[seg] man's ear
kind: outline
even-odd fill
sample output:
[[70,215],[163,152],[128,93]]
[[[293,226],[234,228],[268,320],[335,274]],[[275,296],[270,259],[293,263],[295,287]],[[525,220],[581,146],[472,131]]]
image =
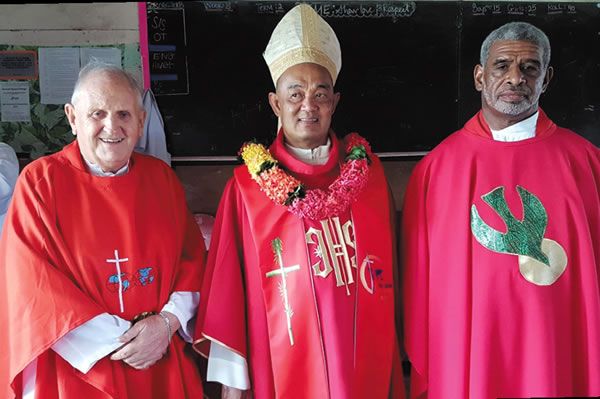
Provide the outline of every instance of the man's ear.
[[337,106],[339,102],[341,95],[339,92],[338,93],[334,93],[333,105],[332,114],[334,113],[337,108]]
[[542,92],[545,92],[553,76],[554,72],[552,65],[547,68],[546,74],[544,78],[544,82],[542,88]]
[[475,89],[480,92],[483,90],[483,67],[481,64],[477,64],[474,69],[473,75],[474,77],[474,81]]
[[64,111],[66,115],[68,121],[71,127],[73,134],[76,135],[75,124],[76,115],[75,114],[75,109],[73,105],[69,103],[66,103],[64,107]]
[[140,124],[140,127],[139,132],[140,130],[139,137],[141,138],[143,136],[145,123],[147,115],[146,111],[144,110],[141,111],[141,112],[139,124]]
[[280,116],[281,112],[281,104],[277,95],[275,92],[270,92],[268,95],[268,100],[274,114],[278,117]]

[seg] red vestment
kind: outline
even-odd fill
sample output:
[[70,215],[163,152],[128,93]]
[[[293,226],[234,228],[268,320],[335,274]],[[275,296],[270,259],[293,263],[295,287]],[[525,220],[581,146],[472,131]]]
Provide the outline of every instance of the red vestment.
[[[405,346],[412,365],[411,396],[448,399],[595,396],[600,395],[600,152],[594,145],[569,130],[558,127],[540,109],[535,137],[517,142],[495,142],[480,111],[460,130],[447,138],[417,165],[411,177],[405,197],[403,230],[405,270],[404,284]],[[541,273],[558,270],[558,279],[542,283],[533,276],[526,279],[525,268],[533,263]],[[552,255],[538,253],[549,242],[556,251]],[[542,258],[547,255],[548,263],[534,261],[532,257]]]
[[[375,158],[370,167],[369,184],[348,212],[320,221],[301,219],[268,198],[251,178],[245,165],[236,169],[222,197],[212,238],[199,311],[197,334],[223,345],[244,357],[248,364],[254,398],[365,398],[403,397],[403,386],[394,321],[394,278],[392,213],[384,174],[379,160]],[[279,163],[309,188],[325,188],[337,178],[342,155],[337,139],[333,137],[330,157],[326,165],[308,165],[292,157],[286,150],[281,132],[269,150]],[[282,244],[282,260],[273,259],[272,240],[280,237]],[[291,315],[288,327],[282,291],[287,291]],[[286,287],[282,287],[282,273],[272,272],[283,267],[291,270],[285,273]]]
[[[44,399],[65,398],[202,398],[201,380],[193,359],[184,352],[184,341],[175,333],[165,356],[147,370],[135,370],[121,361],[112,361],[106,357],[97,362],[87,374],[80,373],[49,348],[66,333],[99,314],[106,312],[129,320],[143,311],[160,311],[174,291],[199,291],[205,254],[200,232],[186,206],[183,190],[175,174],[161,160],[135,153],[131,156],[129,173],[115,177],[97,177],[88,173],[76,141],[58,153],[35,161],[26,167],[19,178],[0,247],[1,288],[0,293],[0,340],[3,349],[0,355],[0,384],[4,397],[11,398],[20,394],[21,371],[37,357],[36,396]],[[121,313],[115,265],[116,255],[120,260],[124,312]]]

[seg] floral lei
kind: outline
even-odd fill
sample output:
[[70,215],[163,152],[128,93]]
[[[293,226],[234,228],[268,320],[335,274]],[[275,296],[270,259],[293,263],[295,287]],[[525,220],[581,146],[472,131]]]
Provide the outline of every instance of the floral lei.
[[344,138],[345,151],[345,162],[342,164],[339,177],[326,189],[314,189],[306,190],[303,184],[297,179],[287,173],[280,167],[278,162],[263,145],[255,143],[245,143],[240,150],[239,154],[246,165],[251,176],[258,184],[261,190],[274,202],[281,205],[287,206],[289,211],[300,217],[305,217],[312,220],[321,220],[341,214],[347,210],[365,188],[368,182],[370,158],[372,152],[369,143],[357,133],[351,133]]

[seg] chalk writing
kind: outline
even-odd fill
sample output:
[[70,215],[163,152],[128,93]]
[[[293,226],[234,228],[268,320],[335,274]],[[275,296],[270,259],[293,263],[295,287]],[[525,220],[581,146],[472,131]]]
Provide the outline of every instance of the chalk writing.
[[286,11],[281,3],[257,3],[256,5],[258,14],[284,14]]
[[155,52],[151,54],[152,62],[151,66],[153,73],[165,73],[166,71],[171,72],[176,68],[176,52]]
[[516,4],[510,3],[506,5],[506,13],[509,15],[521,15],[536,16],[536,4]]
[[[471,11],[473,16],[494,15],[530,16],[537,16],[538,11],[544,12],[541,6],[538,9],[538,4],[528,3],[502,3],[494,4],[473,2],[471,5]],[[577,8],[575,4],[552,3],[553,4],[546,4],[546,12],[548,15],[563,14],[577,14]]]
[[393,3],[364,3],[356,4],[350,3],[346,4],[328,3],[311,3],[311,6],[322,16],[326,18],[389,18],[408,17],[412,16],[416,9],[416,2],[395,2]]
[[230,2],[228,1],[207,1],[202,3],[204,7],[204,10],[208,12],[232,12],[233,10]]
[[547,4],[547,13],[548,15],[559,14],[567,13],[568,14],[576,14],[576,6],[572,4]]
[[155,43],[165,42],[168,38],[166,30],[167,30],[167,22],[166,18],[161,17],[157,16],[153,16],[151,22],[152,38]]
[[[404,2],[357,2],[349,3],[333,2],[329,3],[319,2],[308,2],[318,14],[325,18],[403,18],[412,16],[416,9],[416,3],[412,1]],[[258,14],[282,14],[287,12],[282,3],[272,2],[256,3],[256,9]]]
[[147,2],[147,13],[154,13],[160,10],[184,10],[184,1],[162,1],[160,2]]
[[483,4],[475,2],[471,4],[472,12],[473,16],[487,15],[494,14],[494,15],[502,13],[502,9],[500,4]]
[[403,3],[395,3],[391,4],[385,3],[381,4],[377,4],[376,8],[378,16],[387,17],[408,17],[412,16],[416,9],[416,3],[412,2],[407,2]]
[[158,6],[148,10],[147,14],[148,26],[148,45],[151,88],[156,95],[171,94],[185,94],[189,92],[188,85],[187,58],[185,52],[186,45],[185,10],[182,2],[171,2],[167,4],[160,2]]

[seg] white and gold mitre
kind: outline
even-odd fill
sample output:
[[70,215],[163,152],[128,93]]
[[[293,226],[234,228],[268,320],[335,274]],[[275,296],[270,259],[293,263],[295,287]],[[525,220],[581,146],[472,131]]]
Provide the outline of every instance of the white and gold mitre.
[[314,63],[324,67],[329,71],[334,85],[341,67],[341,51],[338,39],[330,25],[308,4],[299,4],[287,12],[275,28],[263,55],[268,66],[275,86],[278,79],[288,68],[301,63]]

